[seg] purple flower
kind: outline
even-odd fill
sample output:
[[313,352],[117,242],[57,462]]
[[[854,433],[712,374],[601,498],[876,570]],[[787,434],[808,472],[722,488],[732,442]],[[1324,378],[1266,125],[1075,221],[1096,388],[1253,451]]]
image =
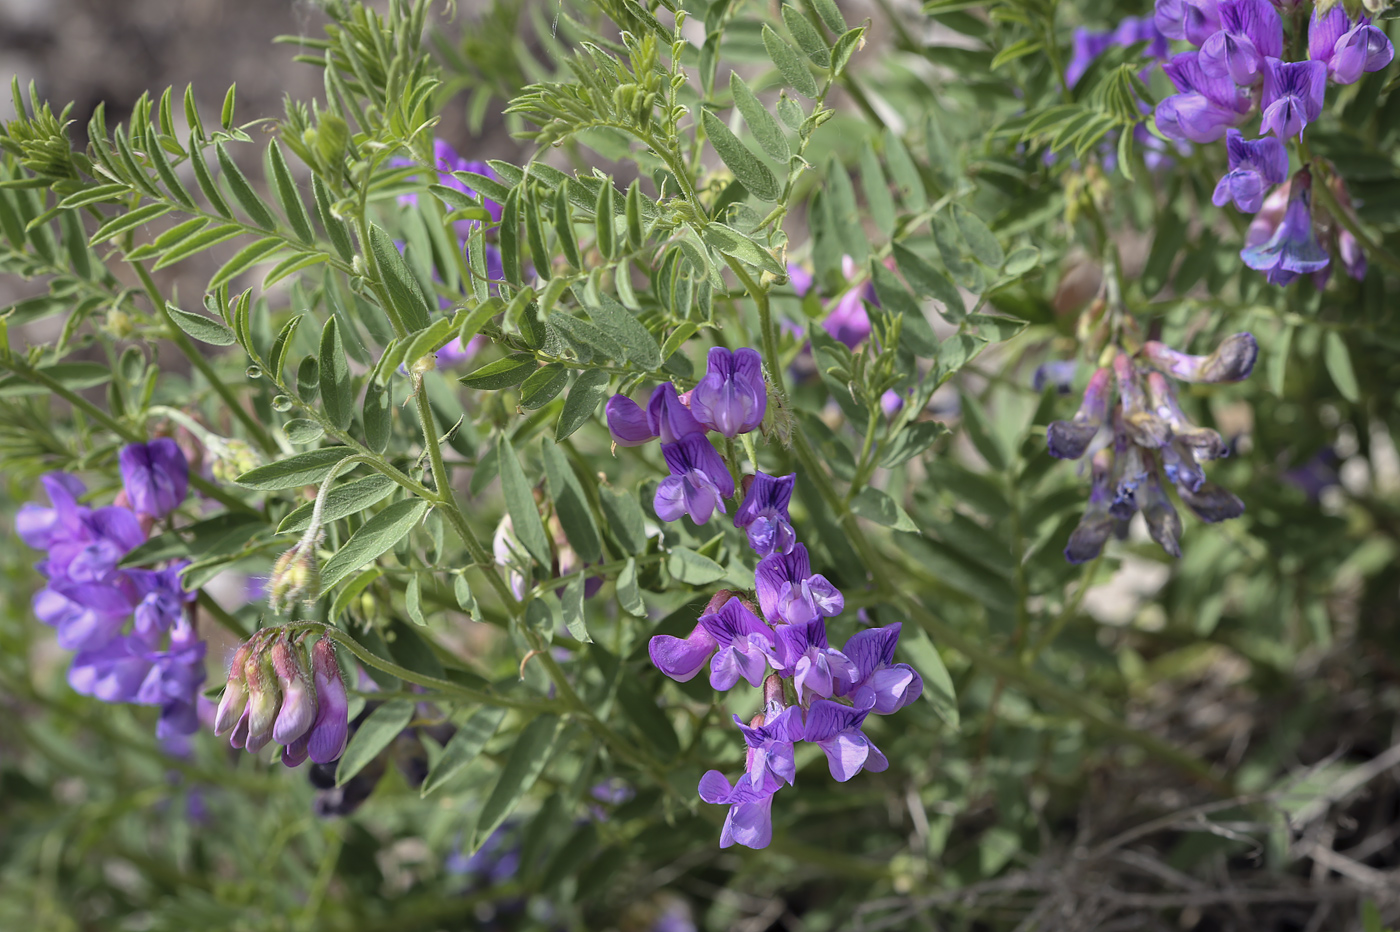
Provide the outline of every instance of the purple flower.
[[1273,57],[1265,59],[1262,105],[1263,110],[1261,135],[1272,132],[1281,140],[1301,133],[1308,123],[1317,119],[1323,107],[1328,67],[1319,61],[1285,62]]
[[159,706],[160,710],[156,735],[160,739],[196,733],[199,726],[197,711],[199,689],[206,677],[204,661],[206,646],[187,619],[180,618],[171,632],[168,650],[147,653],[151,668],[134,701]]
[[1277,285],[1286,285],[1299,275],[1320,271],[1329,264],[1330,258],[1317,240],[1313,228],[1311,209],[1311,176],[1306,168],[1296,174],[1290,184],[1288,202],[1281,221],[1265,241],[1248,244],[1241,252],[1242,261],[1250,268],[1266,272],[1268,281]]
[[1158,30],[1169,39],[1185,40],[1199,46],[1220,28],[1220,16],[1216,0],[1157,0],[1155,5],[1154,22]]
[[1309,58],[1324,64],[1329,75],[1339,84],[1355,83],[1363,73],[1380,71],[1390,63],[1394,56],[1394,47],[1388,37],[1364,15],[1353,24],[1342,6],[1337,4],[1321,17],[1314,8],[1309,26],[1308,41]]
[[66,650],[90,651],[104,646],[119,634],[133,608],[132,593],[128,587],[98,583],[73,583],[58,581],[36,593],[31,603],[36,617],[56,630],[58,645]]
[[1205,144],[1218,140],[1250,110],[1251,102],[1228,77],[1213,77],[1205,73],[1200,64],[1200,53],[1192,51],[1175,55],[1164,67],[1164,71],[1181,93],[1167,98],[1158,104],[1155,115],[1159,130],[1167,137]]
[[668,635],[656,635],[651,638],[648,645],[649,655],[653,663],[662,673],[678,682],[687,682],[695,676],[719,646],[704,625],[698,623],[685,640]]
[[[1162,372],[1152,371],[1147,374],[1147,390],[1150,401],[1156,414],[1167,423],[1171,430],[1173,441],[1181,443],[1204,459],[1215,459],[1227,455],[1228,449],[1217,431],[1193,424],[1180,407],[1175,390]],[[1163,447],[1164,461],[1166,452],[1171,447]]]
[[789,279],[789,283],[798,297],[805,297],[812,288],[814,283],[813,274],[799,265],[788,263],[787,268]]
[[901,622],[884,627],[862,630],[851,637],[841,651],[854,665],[856,673],[848,680],[838,680],[836,695],[851,698],[856,708],[884,715],[890,714],[916,701],[923,692],[922,678],[907,664],[894,662],[895,649],[902,627]]
[[719,610],[701,616],[698,623],[709,635],[718,647],[710,663],[711,668],[710,685],[718,691],[728,691],[742,678],[756,687],[762,682],[769,659],[773,657],[777,646],[772,630],[759,619],[738,597],[728,599]]
[[797,543],[789,553],[774,552],[760,560],[755,570],[757,594],[764,617],[772,624],[804,624],[812,620],[838,615],[844,608],[844,597],[823,575],[811,573],[808,551],[803,544]]
[[1365,280],[1368,265],[1367,258],[1355,236],[1349,230],[1341,229],[1337,236],[1337,245],[1339,256],[1348,275],[1358,281]]
[[689,434],[672,443],[662,443],[662,453],[672,474],[660,483],[654,497],[654,511],[663,521],[674,521],[686,513],[698,525],[706,524],[716,509],[725,514],[724,500],[734,495],[733,480],[722,458],[703,434]]
[[317,709],[317,696],[303,658],[284,633],[271,643],[269,651],[273,669],[277,678],[282,700],[272,731],[273,740],[285,747],[304,737],[315,720]]
[[1053,386],[1058,395],[1070,394],[1078,366],[1077,362],[1069,360],[1061,361],[1048,361],[1036,367],[1032,375],[1032,387],[1035,392],[1040,393],[1048,386]]
[[767,407],[767,387],[763,379],[761,357],[750,347],[732,351],[722,347],[714,347],[709,350],[706,374],[690,394],[690,412],[699,423],[730,438],[753,430],[761,424]]
[[777,779],[769,776],[761,787],[754,787],[749,781],[742,778],[732,787],[722,773],[712,769],[702,776],[698,789],[701,799],[707,803],[731,806],[722,830],[720,845],[724,849],[736,843],[750,848],[759,849],[766,847],[771,841],[772,832],[771,813],[772,796],[782,785]]
[[1150,536],[1170,555],[1178,559],[1181,554],[1179,541],[1182,530],[1181,519],[1161,485],[1155,467],[1150,467],[1142,488],[1142,498],[1141,507]]
[[1111,46],[1127,47],[1143,41],[1150,43],[1144,53],[1149,58],[1165,58],[1169,50],[1167,38],[1159,32],[1152,20],[1130,16],[1123,19],[1112,32],[1097,32],[1082,28],[1075,29],[1073,40],[1072,58],[1066,68],[1066,82],[1071,87],[1075,86],[1094,60]]
[[1142,448],[1133,442],[1119,419],[1115,426],[1113,459],[1109,479],[1112,495],[1112,499],[1108,507],[1109,512],[1117,521],[1127,522],[1138,510],[1136,492],[1147,476],[1147,466],[1144,460]]
[[[853,349],[870,336],[871,324],[863,302],[877,303],[872,281],[867,280],[848,289],[837,301],[823,322],[823,326],[833,338]],[[859,270],[851,256],[843,256],[843,274],[848,281],[855,278]]]
[[1218,182],[1211,200],[1219,208],[1232,201],[1239,210],[1246,213],[1257,213],[1262,206],[1265,194],[1269,186],[1286,181],[1288,173],[1288,155],[1283,143],[1276,137],[1266,136],[1256,140],[1246,140],[1238,130],[1232,128],[1227,131],[1226,137],[1229,160],[1229,171]]
[[1244,513],[1245,507],[1243,502],[1232,493],[1214,483],[1206,482],[1196,491],[1181,485],[1177,485],[1177,492],[1183,503],[1187,505],[1198,518],[1207,523],[1216,523],[1238,517]]
[[819,699],[811,704],[807,712],[804,728],[805,740],[818,745],[827,756],[831,776],[839,782],[846,782],[863,769],[879,773],[887,769],[888,763],[884,755],[860,730],[870,711],[852,708],[827,700]]
[[1279,58],[1283,52],[1283,26],[1281,17],[1269,0],[1224,0],[1219,5],[1221,28],[1206,39],[1201,48],[1200,63],[1203,71],[1215,78],[1227,77],[1240,87],[1250,87],[1260,82],[1265,58]]
[[647,406],[646,415],[650,432],[660,437],[662,444],[672,443],[688,435],[705,433],[705,428],[696,418],[687,403],[683,403],[673,383],[665,382],[654,389]]
[[795,473],[782,477],[774,477],[758,471],[753,477],[734,519],[735,526],[746,529],[750,545],[760,558],[775,552],[788,554],[796,544],[796,534],[792,526],[788,510],[796,479]]
[[[469,171],[496,180],[500,180],[498,175],[485,162],[467,160],[462,157],[447,143],[440,139],[434,139],[434,162],[438,170],[436,182],[474,198],[479,195],[465,183],[454,176],[452,172]],[[457,221],[455,228],[459,239],[465,240],[474,230],[479,221]],[[501,205],[483,197],[482,202],[494,221],[499,222],[503,209]],[[402,206],[417,206],[417,194],[403,194],[397,199]],[[391,167],[409,167],[417,164],[415,160],[399,157],[390,160]]]
[[1111,387],[1111,371],[1107,368],[1099,368],[1091,377],[1085,390],[1080,408],[1071,421],[1054,421],[1047,427],[1047,444],[1049,453],[1054,457],[1064,459],[1078,459],[1083,456],[1107,419]]
[[85,486],[77,477],[64,473],[49,473],[40,478],[53,507],[46,508],[34,503],[26,503],[20,507],[15,520],[15,531],[22,541],[32,548],[47,550],[59,543],[72,540],[82,533],[80,518],[89,510],[77,504],[77,498],[85,493]]
[[108,702],[134,702],[152,667],[152,662],[147,655],[145,642],[131,637],[119,636],[108,641],[100,647],[80,650],[75,656],[68,675],[69,684],[76,692]]
[[139,513],[161,518],[178,508],[186,496],[190,471],[185,456],[173,439],[161,437],[146,443],[131,444],[123,448],[118,457],[124,487],[132,509]]
[[454,338],[436,351],[437,363],[439,367],[452,367],[472,359],[488,342],[486,338],[478,336],[473,338],[464,345],[459,338]]
[[178,561],[162,571],[138,570],[127,571],[127,575],[139,599],[134,608],[134,630],[143,637],[153,640],[179,622],[184,617],[184,606],[196,598],[197,593],[185,591],[179,573],[188,565],[188,561]]
[[759,790],[773,778],[793,785],[795,778],[794,743],[803,739],[803,726],[800,708],[790,707],[756,718],[754,725],[745,725],[738,715],[732,716],[744,737],[747,747],[746,775],[740,782],[746,778],[751,787]]
[[815,696],[825,698],[831,697],[841,682],[854,682],[858,675],[857,667],[844,653],[829,646],[823,618],[816,618],[808,622],[784,625],[778,628],[778,647],[775,668],[791,676],[801,701],[806,702]]
[[1122,426],[1135,444],[1150,449],[1160,448],[1166,443],[1170,435],[1170,426],[1149,407],[1139,377],[1139,370],[1125,353],[1115,356],[1113,364],[1119,398],[1119,416]]
[[310,758],[318,764],[327,764],[339,758],[344,751],[348,738],[348,698],[335,657],[334,647],[329,637],[323,635],[311,648],[312,674],[317,706],[316,717],[307,734],[307,746]]
[[1241,332],[1225,337],[1210,355],[1196,356],[1177,351],[1157,341],[1149,341],[1143,345],[1142,355],[1150,363],[1172,377],[1186,382],[1217,383],[1239,382],[1250,376],[1258,354],[1257,342],[1250,332]]
[[605,415],[609,431],[615,444],[626,447],[637,446],[647,443],[657,438],[657,434],[651,430],[646,412],[630,398],[622,394],[614,394],[605,405]]

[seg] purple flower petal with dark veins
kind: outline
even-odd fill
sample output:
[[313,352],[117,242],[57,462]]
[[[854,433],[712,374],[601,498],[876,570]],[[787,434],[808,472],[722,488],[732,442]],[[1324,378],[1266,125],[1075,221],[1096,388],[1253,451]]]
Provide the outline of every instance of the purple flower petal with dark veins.
[[659,484],[654,499],[654,509],[661,520],[672,521],[687,513],[698,526],[705,524],[716,509],[725,514],[724,499],[732,497],[734,490],[733,479],[720,456],[703,433],[686,435],[674,443],[663,443],[662,451],[672,475]]
[[152,666],[152,662],[147,656],[144,644],[126,637],[118,636],[97,649],[79,651],[74,658],[67,677],[70,685],[76,692],[110,702],[134,702]]
[[605,407],[605,415],[609,431],[615,444],[628,447],[641,445],[656,439],[658,435],[650,429],[648,417],[641,407],[625,395],[616,394],[610,398]]
[[762,423],[767,404],[767,389],[762,372],[761,356],[749,347],[731,351],[720,346],[709,349],[706,374],[692,391],[690,397],[690,410],[697,421],[729,438],[754,430]]
[[690,434],[704,434],[706,429],[695,417],[688,406],[681,402],[676,387],[667,381],[654,389],[646,409],[646,416],[650,433],[659,436],[663,444],[673,443]]
[[1157,0],[1155,5],[1154,22],[1158,30],[1169,39],[1184,40],[1198,46],[1219,29],[1220,19],[1217,0]]
[[326,764],[340,758],[348,739],[348,698],[330,639],[323,636],[311,648],[312,677],[317,699],[317,715],[306,736],[309,757],[317,763]]
[[89,510],[78,505],[76,500],[87,491],[82,482],[74,476],[64,473],[49,473],[40,478],[53,506],[48,508],[32,503],[25,504],[19,509],[15,522],[16,533],[24,543],[33,548],[48,550],[58,542],[72,539],[83,531],[79,518]]
[[771,777],[793,785],[795,777],[794,743],[803,739],[803,727],[801,711],[798,707],[790,707],[766,716],[763,724],[754,726],[744,724],[737,714],[732,717],[743,735],[748,748],[746,774],[740,781],[746,780],[756,789],[766,785]]
[[894,664],[895,649],[902,627],[901,622],[889,626],[863,630],[852,636],[841,651],[854,664],[855,674],[848,680],[838,678],[836,695],[851,698],[857,709],[867,709],[877,714],[890,714],[914,702],[923,692],[922,678],[907,664]]
[[861,727],[870,711],[851,708],[828,700],[820,699],[813,702],[807,712],[804,728],[806,741],[819,745],[827,757],[832,778],[845,783],[863,769],[879,773],[887,769],[888,763],[884,755],[861,731]]
[[1260,82],[1265,57],[1281,57],[1283,50],[1283,24],[1277,9],[1267,0],[1224,0],[1219,6],[1221,28],[1206,39],[1201,48],[1200,64],[1203,70],[1214,78],[1227,77],[1240,87],[1250,87]]
[[186,497],[189,477],[188,464],[183,453],[172,438],[162,437],[143,444],[131,444],[123,448],[118,457],[124,487],[132,509],[136,512],[162,518],[179,507]]
[[784,625],[778,628],[779,643],[775,668],[793,677],[793,682],[801,701],[806,702],[814,696],[828,698],[834,694],[840,683],[852,683],[859,674],[856,665],[840,651],[828,646],[824,620],[819,618],[808,622]]
[[809,556],[805,546],[799,543],[787,554],[775,552],[761,560],[756,568],[756,588],[763,614],[770,624],[801,624],[814,619],[838,615],[844,608],[844,597],[823,575],[811,573]]
[[1307,124],[1317,119],[1323,107],[1328,67],[1319,61],[1284,62],[1276,58],[1266,58],[1265,63],[1263,93],[1261,101],[1262,111],[1261,135],[1271,132],[1280,139],[1286,139],[1301,133]]
[[1330,76],[1339,84],[1353,84],[1365,73],[1383,70],[1394,58],[1394,46],[1384,32],[1372,24],[1369,17],[1363,15],[1353,25],[1342,6],[1337,4],[1320,17],[1314,9],[1309,27],[1309,58],[1324,63]]
[[746,529],[750,545],[760,558],[774,552],[789,553],[796,544],[796,535],[792,525],[788,509],[795,484],[795,473],[782,477],[774,477],[758,471],[754,476],[734,519],[735,526]]
[[1216,186],[1212,200],[1218,208],[1232,201],[1239,210],[1246,213],[1257,213],[1262,206],[1265,195],[1270,186],[1284,182],[1288,175],[1288,155],[1283,143],[1276,137],[1266,136],[1256,140],[1246,140],[1238,130],[1231,128],[1226,135],[1229,169]]
[[718,648],[710,662],[711,669],[710,680],[711,686],[718,691],[728,691],[742,678],[755,688],[762,682],[769,660],[774,657],[777,646],[772,630],[737,598],[730,598],[718,611],[700,616],[699,623],[715,642]]
[[1305,168],[1295,175],[1290,185],[1288,205],[1281,221],[1267,241],[1243,248],[1241,255],[1244,264],[1253,269],[1266,272],[1269,283],[1285,286],[1299,275],[1316,272],[1328,266],[1331,258],[1317,240],[1313,225],[1311,207],[1311,176]]

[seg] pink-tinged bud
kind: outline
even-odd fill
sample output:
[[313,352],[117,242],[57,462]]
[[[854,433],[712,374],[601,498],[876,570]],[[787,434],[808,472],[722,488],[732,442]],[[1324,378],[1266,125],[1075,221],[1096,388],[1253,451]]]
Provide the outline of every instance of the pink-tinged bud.
[[1226,337],[1213,353],[1207,356],[1198,356],[1182,353],[1154,340],[1144,344],[1142,354],[1151,364],[1167,374],[1182,381],[1209,383],[1227,383],[1243,381],[1251,374],[1258,355],[1258,343],[1250,332],[1242,332]]
[[323,636],[311,648],[312,675],[318,701],[315,720],[307,735],[307,750],[310,758],[317,763],[328,764],[338,759],[344,751],[348,738],[348,697],[335,656],[334,646],[329,637]]
[[770,713],[780,712],[786,705],[785,687],[783,679],[778,673],[771,673],[765,679],[763,685],[763,697],[765,712]]
[[281,697],[276,681],[275,672],[265,649],[250,654],[244,667],[249,696],[248,707],[248,735],[244,746],[251,752],[257,752],[272,739],[272,728],[279,710]]
[[290,643],[284,633],[274,641],[269,652],[282,696],[282,704],[274,724],[272,734],[273,740],[286,747],[307,733],[315,718],[317,709],[317,697],[300,651]]
[[1217,431],[1192,424],[1180,407],[1175,389],[1163,374],[1153,370],[1147,374],[1147,391],[1153,411],[1170,426],[1173,438],[1192,450],[1203,459],[1214,459],[1227,455],[1228,449]]
[[1047,430],[1047,444],[1049,453],[1057,459],[1078,459],[1084,455],[1093,439],[1103,426],[1108,414],[1111,383],[1111,371],[1106,368],[1100,368],[1092,376],[1085,390],[1080,408],[1072,420],[1051,422]]
[[731,598],[735,597],[736,593],[730,590],[725,589],[721,589],[714,594],[701,614],[703,615],[712,614],[719,611]]
[[246,708],[248,694],[244,671],[244,666],[248,658],[251,642],[245,642],[237,648],[230,664],[226,687],[217,709],[214,726],[215,735],[221,735],[233,728],[242,716]]
[[1158,448],[1167,442],[1170,431],[1168,424],[1148,408],[1146,397],[1139,382],[1137,368],[1127,356],[1121,354],[1114,359],[1114,369],[1121,406],[1124,426],[1134,443],[1152,449]]

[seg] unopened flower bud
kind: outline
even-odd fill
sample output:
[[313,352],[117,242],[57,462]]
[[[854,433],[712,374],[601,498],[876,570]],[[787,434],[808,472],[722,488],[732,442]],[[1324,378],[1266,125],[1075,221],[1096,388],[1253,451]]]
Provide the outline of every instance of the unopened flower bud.
[[245,710],[248,695],[244,671],[244,667],[250,651],[251,640],[239,646],[234,654],[229,669],[226,687],[217,709],[214,726],[215,735],[221,735],[235,726]]
[[1143,483],[1141,507],[1150,535],[1171,556],[1179,558],[1181,554],[1179,542],[1182,526],[1179,515],[1159,482],[1156,468],[1151,467]]
[[312,676],[317,699],[316,717],[307,736],[307,747],[310,758],[317,763],[326,764],[338,759],[344,751],[348,737],[348,698],[335,657],[334,646],[329,637],[323,636],[311,647]]
[[1127,356],[1120,354],[1113,362],[1124,425],[1131,439],[1138,445],[1153,449],[1161,447],[1167,440],[1170,433],[1169,425],[1153,411],[1149,407],[1138,376],[1137,368]]
[[779,713],[785,706],[785,690],[783,678],[778,673],[771,673],[765,679],[763,685],[763,696],[765,713]]
[[243,665],[249,694],[248,707],[247,735],[244,747],[249,751],[255,753],[260,750],[272,739],[272,730],[279,708],[281,699],[274,670],[265,650],[254,650]]
[[274,641],[269,651],[272,664],[282,696],[282,704],[272,730],[273,740],[286,747],[302,737],[310,728],[317,713],[317,697],[301,651],[291,644],[284,633]]
[[268,586],[270,606],[275,613],[286,613],[296,601],[311,603],[320,595],[320,569],[316,554],[317,540],[304,538],[300,542],[280,556],[274,565]]
[[236,477],[261,465],[261,459],[251,446],[241,439],[226,439],[221,450],[210,447],[208,451],[211,455],[211,471],[214,478],[221,482],[232,482]]
[[1188,382],[1225,383],[1242,381],[1250,376],[1258,355],[1258,344],[1251,333],[1243,332],[1226,337],[1213,353],[1207,356],[1196,356],[1180,352],[1157,341],[1150,341],[1143,345],[1142,356],[1169,376]]

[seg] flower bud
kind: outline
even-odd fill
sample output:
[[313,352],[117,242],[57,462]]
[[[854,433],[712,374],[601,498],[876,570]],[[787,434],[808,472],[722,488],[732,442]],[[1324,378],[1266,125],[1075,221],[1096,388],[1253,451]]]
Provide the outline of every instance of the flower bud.
[[272,665],[282,696],[281,708],[273,726],[272,739],[285,747],[305,735],[314,721],[317,710],[317,697],[301,651],[292,645],[284,633],[274,641],[269,651]]
[[1149,448],[1158,448],[1166,442],[1170,432],[1168,424],[1148,408],[1147,401],[1138,377],[1137,368],[1126,355],[1120,355],[1113,361],[1124,426],[1132,440],[1138,445]]
[[1179,543],[1182,527],[1180,518],[1159,481],[1156,469],[1151,467],[1143,483],[1141,509],[1144,515],[1150,535],[1171,556],[1179,558],[1181,554]]
[[1093,439],[1102,427],[1107,418],[1109,406],[1111,371],[1106,368],[1099,368],[1092,376],[1085,390],[1080,408],[1071,421],[1052,421],[1047,430],[1047,446],[1051,456],[1062,459],[1078,459],[1084,455]]
[[207,451],[212,455],[211,471],[214,478],[221,482],[232,482],[236,477],[261,465],[261,459],[251,446],[241,439],[232,438],[225,441],[221,450],[211,446]]
[[244,669],[249,695],[246,749],[255,753],[267,744],[272,738],[272,729],[280,704],[281,698],[272,664],[265,649],[253,651],[245,662]]
[[1228,449],[1217,431],[1192,424],[1180,407],[1174,387],[1160,372],[1152,371],[1147,374],[1147,390],[1151,405],[1156,414],[1169,424],[1174,439],[1195,451],[1202,459],[1214,459],[1228,454]]
[[786,706],[784,680],[779,673],[770,673],[763,682],[763,696],[765,713],[779,713]]
[[245,710],[248,694],[244,671],[244,666],[248,658],[251,641],[239,645],[233,656],[229,669],[226,687],[217,709],[214,726],[215,735],[221,735],[235,726]]
[[307,735],[307,750],[311,759],[320,764],[327,764],[339,758],[344,751],[348,737],[348,698],[336,659],[333,643],[329,637],[323,635],[311,648],[312,673],[317,702],[316,718]]
[[274,565],[268,586],[270,607],[278,614],[286,613],[296,601],[310,603],[315,601],[320,593],[320,570],[316,554],[317,540],[304,539],[280,556]]
[[1207,356],[1196,356],[1180,352],[1157,341],[1149,341],[1143,345],[1142,354],[1145,359],[1170,376],[1186,382],[1225,383],[1242,381],[1250,376],[1258,354],[1258,344],[1251,333],[1243,332],[1226,337],[1213,353]]
[[1079,524],[1071,534],[1064,552],[1067,561],[1073,564],[1081,564],[1098,556],[1113,529],[1114,521],[1109,511],[1112,494],[1109,481],[1113,454],[1109,449],[1097,451],[1092,460],[1092,484],[1088,504]]

